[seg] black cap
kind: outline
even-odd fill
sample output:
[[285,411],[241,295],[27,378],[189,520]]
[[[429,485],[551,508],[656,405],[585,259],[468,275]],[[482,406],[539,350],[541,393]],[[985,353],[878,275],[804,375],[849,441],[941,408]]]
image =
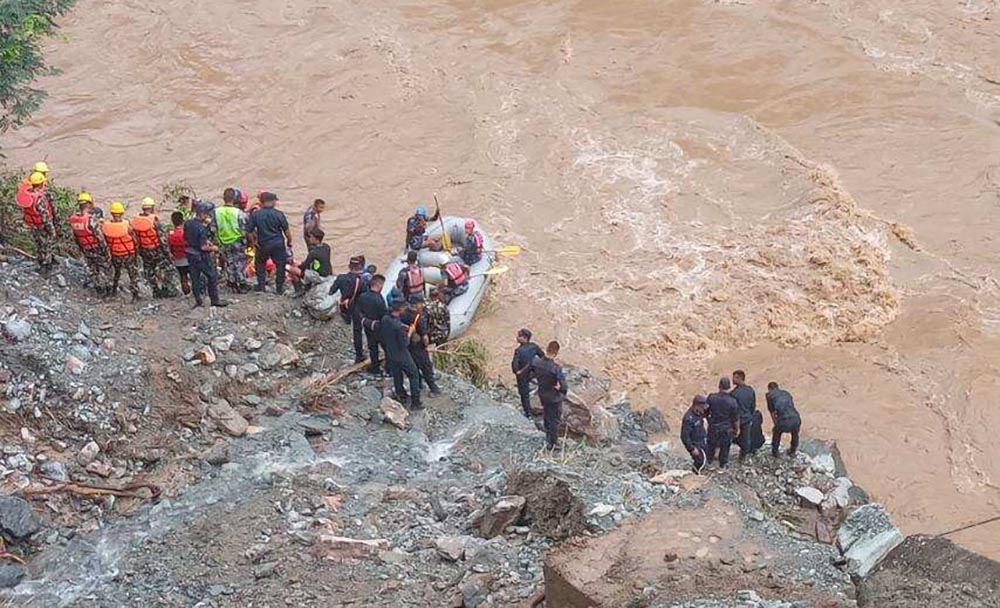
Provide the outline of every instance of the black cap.
[[528,329],[526,328],[522,328],[518,330],[518,335],[530,340],[532,336],[532,332]]
[[260,194],[259,198],[261,202],[274,202],[278,201],[278,197],[275,193],[269,192],[264,192]]
[[694,397],[693,402],[695,404],[700,405],[704,405],[708,403],[707,397],[704,396],[699,394]]

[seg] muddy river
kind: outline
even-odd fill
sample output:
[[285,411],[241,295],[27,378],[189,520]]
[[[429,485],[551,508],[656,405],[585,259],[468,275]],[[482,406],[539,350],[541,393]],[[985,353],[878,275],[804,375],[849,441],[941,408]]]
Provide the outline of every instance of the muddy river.
[[[227,185],[277,191],[298,224],[303,208],[318,195],[331,204],[323,222],[339,265],[358,252],[383,261],[400,248],[404,217],[436,192],[446,213],[477,217],[497,241],[526,247],[492,294],[474,333],[491,347],[502,375],[516,328],[525,325],[563,342],[567,360],[607,372],[636,400],[678,415],[692,392],[707,390],[719,374],[743,367],[760,392],[774,379],[795,393],[809,435],[837,439],[854,477],[890,506],[906,532],[938,533],[1000,513],[1000,311],[1000,244],[995,239],[1000,216],[1000,7],[998,0],[845,0],[766,2],[757,0],[321,1],[81,0],[49,54],[62,73],[44,81],[51,98],[32,124],[1,142],[15,164],[45,158],[63,183],[83,184],[100,198],[155,196],[166,181],[185,180],[202,195],[217,197]],[[953,536],[969,547],[1000,559],[1000,522]]]

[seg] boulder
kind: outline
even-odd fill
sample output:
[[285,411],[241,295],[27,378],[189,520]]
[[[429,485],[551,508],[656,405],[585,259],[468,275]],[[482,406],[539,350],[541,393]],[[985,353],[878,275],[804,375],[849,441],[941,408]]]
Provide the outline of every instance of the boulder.
[[224,441],[219,440],[211,448],[204,453],[203,460],[209,464],[215,466],[220,466],[230,461],[230,457],[228,444]]
[[407,421],[409,413],[400,403],[389,397],[384,397],[380,404],[380,409],[382,413],[384,421],[389,423],[400,429],[405,429],[407,425]]
[[41,529],[41,522],[32,510],[30,504],[22,498],[11,496],[0,496],[0,529],[11,538],[15,540],[27,539]]
[[492,538],[501,534],[508,527],[520,518],[527,500],[521,496],[505,496],[498,499],[483,516],[480,522],[480,534],[486,538]]
[[462,608],[476,608],[487,601],[490,591],[490,587],[493,580],[493,575],[486,573],[478,573],[470,576],[462,585]]
[[[610,379],[591,375],[587,370],[576,370],[567,368],[566,372],[569,389],[563,404],[562,417],[558,434],[584,440],[590,443],[615,442],[620,436],[620,429],[618,420],[607,408],[610,398]],[[541,402],[536,402],[533,407],[537,413],[541,413]]]
[[837,478],[835,486],[828,492],[826,497],[823,502],[823,508],[829,509],[836,508],[845,509],[851,504],[851,488],[853,484],[850,479],[843,477]]
[[890,516],[882,505],[871,503],[858,508],[847,517],[837,532],[837,543],[847,563],[847,572],[851,575],[864,579],[887,554],[904,540],[902,533],[892,524]]
[[329,292],[336,278],[334,275],[326,278],[318,284],[313,286],[304,297],[302,303],[308,314],[312,317],[319,320],[330,320],[339,314],[339,293],[331,295]]
[[230,350],[234,341],[235,337],[232,333],[227,335],[221,336],[213,338],[210,343],[211,348],[218,352],[226,352]]
[[246,433],[248,426],[247,420],[241,415],[224,400],[219,400],[209,405],[207,409],[207,415],[227,433],[233,436],[239,437]]
[[825,495],[823,492],[815,488],[806,486],[808,487],[801,487],[796,490],[796,494],[799,498],[803,506],[817,507],[823,502]]
[[461,560],[465,557],[466,545],[466,538],[461,536],[443,536],[435,539],[435,547],[439,555],[445,560],[451,562],[457,562]]
[[294,348],[286,344],[280,343],[276,343],[273,347],[262,355],[260,359],[260,367],[264,369],[271,369],[277,367],[289,366],[298,362],[300,358],[299,352]]
[[23,565],[16,563],[0,563],[0,588],[12,588],[18,585],[25,577],[26,571]]

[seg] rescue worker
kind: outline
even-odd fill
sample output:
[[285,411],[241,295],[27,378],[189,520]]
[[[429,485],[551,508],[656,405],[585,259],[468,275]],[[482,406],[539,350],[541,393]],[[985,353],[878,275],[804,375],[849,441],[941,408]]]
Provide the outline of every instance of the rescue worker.
[[442,275],[445,280],[445,284],[442,288],[445,294],[446,302],[449,302],[455,298],[460,296],[467,292],[469,288],[469,267],[453,259],[442,267]]
[[416,251],[410,251],[407,255],[407,262],[405,267],[401,269],[397,277],[396,286],[400,291],[404,299],[408,299],[412,295],[424,295],[424,282],[422,270],[418,263],[418,256]]
[[39,161],[34,164],[32,168],[32,172],[41,173],[48,181],[48,175],[50,171],[49,167],[45,161]]
[[544,353],[539,346],[531,341],[532,333],[528,328],[520,328],[516,336],[517,346],[514,351],[511,364],[511,368],[515,378],[523,414],[527,418],[531,419],[530,388],[530,367],[533,360],[537,357],[544,357]]
[[184,221],[194,218],[194,209],[193,211],[194,202],[192,197],[188,195],[183,194],[178,197],[177,206],[175,210],[181,213]]
[[407,220],[406,229],[406,240],[405,247],[409,250],[417,251],[424,248],[435,250],[440,250],[440,237],[430,237],[425,234],[428,222],[431,221],[438,221],[440,218],[440,212],[436,211],[433,217],[427,218],[427,210],[425,206],[419,205],[416,209],[414,215]]
[[380,335],[378,329],[378,323],[388,312],[385,300],[381,294],[385,281],[385,277],[376,273],[370,280],[370,288],[358,296],[357,309],[362,319],[362,324],[368,347],[370,364],[367,371],[377,375],[381,374],[380,355]]
[[728,464],[732,440],[739,432],[739,404],[728,392],[731,387],[729,378],[723,376],[719,381],[719,392],[710,394],[707,399],[709,428],[708,443],[708,460],[711,464],[717,457],[720,468],[725,468]]
[[217,236],[226,271],[226,283],[235,293],[245,293],[250,290],[250,282],[247,276],[246,269],[248,261],[246,252],[245,235],[249,216],[235,205],[240,198],[240,192],[234,188],[226,188],[223,194],[223,205],[215,210],[215,218],[217,229]]
[[461,257],[467,266],[472,266],[480,261],[483,255],[484,242],[484,238],[482,234],[477,228],[474,220],[468,219],[465,223],[465,240],[461,252]]
[[557,363],[556,358],[559,354],[560,346],[558,342],[552,341],[547,345],[545,353],[540,357],[535,357],[532,361],[529,369],[531,375],[538,381],[538,393],[543,409],[543,424],[546,436],[546,446],[550,451],[555,447],[558,440],[558,429],[561,419],[563,402],[568,391],[568,386],[561,366]]
[[788,457],[795,457],[799,444],[799,437],[801,426],[801,418],[796,408],[791,393],[780,388],[776,382],[769,382],[766,397],[767,405],[773,422],[771,451],[773,457],[778,457],[782,435],[788,432],[791,436],[791,444],[787,453]]
[[77,195],[78,211],[68,218],[68,222],[80,251],[87,266],[91,281],[98,295],[103,298],[109,295],[111,279],[111,266],[106,242],[100,227],[100,218],[93,213],[94,203],[91,193],[82,191]]
[[425,312],[427,317],[429,328],[429,334],[431,342],[436,345],[440,345],[446,343],[450,336],[450,311],[445,300],[444,291],[439,288],[431,291],[431,298],[425,307]]
[[734,387],[730,394],[737,402],[739,406],[738,412],[740,424],[740,432],[735,441],[740,448],[739,461],[743,462],[750,456],[754,454],[757,448],[753,447],[754,426],[755,414],[757,410],[755,392],[753,388],[747,384],[744,370],[737,370],[732,373],[732,380]]
[[168,235],[168,244],[171,254],[172,261],[179,278],[181,289],[184,295],[189,295],[191,291],[189,265],[187,258],[186,250],[187,246],[185,238],[183,225],[185,220],[182,211],[174,211],[171,215],[171,221],[173,228]]
[[692,458],[692,465],[695,473],[700,474],[707,462],[707,434],[705,426],[705,418],[707,413],[708,401],[704,395],[696,395],[691,405],[683,417],[682,421],[680,437],[682,443]]
[[109,211],[111,216],[111,220],[106,220],[100,225],[107,244],[113,269],[113,279],[110,296],[117,295],[122,270],[126,270],[129,280],[129,288],[132,295],[132,302],[139,301],[137,246],[136,240],[129,223],[124,219],[125,207],[121,201],[113,201],[110,205]]
[[150,286],[154,297],[172,297],[178,294],[172,284],[174,272],[166,231],[154,212],[156,203],[152,198],[147,197],[142,200],[140,214],[132,218],[130,224],[134,235],[138,243],[138,251],[142,262],[145,279]]
[[326,234],[321,230],[316,228],[305,235],[305,241],[308,248],[308,254],[304,261],[296,267],[294,272],[290,274],[295,290],[295,296],[303,296],[310,285],[316,283],[332,274],[331,253],[330,247],[323,242]]
[[195,217],[185,222],[183,228],[186,246],[186,255],[193,285],[192,289],[195,301],[195,307],[203,307],[203,293],[207,289],[212,307],[226,307],[228,303],[220,300],[218,290],[218,271],[212,254],[218,252],[218,246],[212,242],[209,226],[213,216],[213,207],[208,203],[200,202],[195,209]]
[[413,295],[410,299],[410,308],[407,314],[406,322],[409,326],[409,351],[419,372],[422,383],[427,385],[432,396],[440,396],[441,392],[435,380],[433,362],[428,350],[430,341],[428,321],[424,309],[425,301],[422,295]]
[[36,260],[40,272],[47,273],[55,263],[54,251],[59,231],[54,205],[51,196],[47,191],[45,175],[41,172],[33,171],[26,180],[19,185],[15,198],[15,202],[22,210],[24,222],[30,232],[34,243]]
[[320,217],[325,209],[325,200],[317,198],[304,214],[303,221],[303,234],[304,238],[312,231],[316,229],[321,229],[320,221]]
[[357,299],[364,290],[362,275],[363,266],[360,258],[356,256],[350,259],[348,273],[339,275],[335,280],[329,291],[330,295],[340,291],[339,311],[342,317],[346,322],[352,325],[353,343],[355,354],[355,363],[359,363],[365,360],[362,339],[363,332],[361,315],[357,308]]
[[280,295],[284,294],[285,268],[292,242],[292,238],[287,219],[283,213],[275,208],[278,198],[276,194],[269,192],[262,192],[259,196],[262,207],[251,214],[247,227],[247,233],[255,249],[255,268],[257,280],[255,291],[264,293],[267,279],[267,261],[273,261],[275,268],[275,294]]
[[[401,302],[394,302],[389,311],[379,322],[379,332],[382,344],[386,350],[388,369],[393,379],[396,400],[404,405],[408,403],[413,410],[422,409],[419,372],[409,352],[409,340],[408,329],[400,320],[405,308],[405,304]],[[407,395],[403,381],[404,374],[408,378],[410,394]]]

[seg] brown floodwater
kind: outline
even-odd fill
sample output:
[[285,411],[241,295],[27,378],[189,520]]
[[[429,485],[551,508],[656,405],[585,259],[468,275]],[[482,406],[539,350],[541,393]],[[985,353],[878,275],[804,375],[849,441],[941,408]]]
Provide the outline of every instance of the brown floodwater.
[[[1000,219],[1000,6],[997,0],[932,1],[584,0],[267,1],[82,0],[48,55],[62,73],[43,82],[51,97],[31,125],[3,139],[2,146],[16,164],[46,158],[60,181],[85,186],[103,200],[118,196],[135,201],[181,179],[205,196],[218,196],[227,185],[278,191],[285,209],[298,214],[318,195],[331,205],[323,222],[339,265],[358,252],[383,262],[399,248],[404,218],[436,192],[446,213],[477,217],[498,242],[522,244],[526,249],[495,287],[473,333],[491,348],[501,377],[516,328],[525,325],[564,343],[566,360],[609,373],[633,400],[678,415],[693,392],[706,392],[719,374],[744,367],[761,394],[768,380],[779,381],[797,395],[808,435],[837,439],[854,477],[891,508],[905,532],[936,533],[1000,514],[1000,304],[998,223]],[[1000,559],[1000,522],[953,536],[969,547]]]

